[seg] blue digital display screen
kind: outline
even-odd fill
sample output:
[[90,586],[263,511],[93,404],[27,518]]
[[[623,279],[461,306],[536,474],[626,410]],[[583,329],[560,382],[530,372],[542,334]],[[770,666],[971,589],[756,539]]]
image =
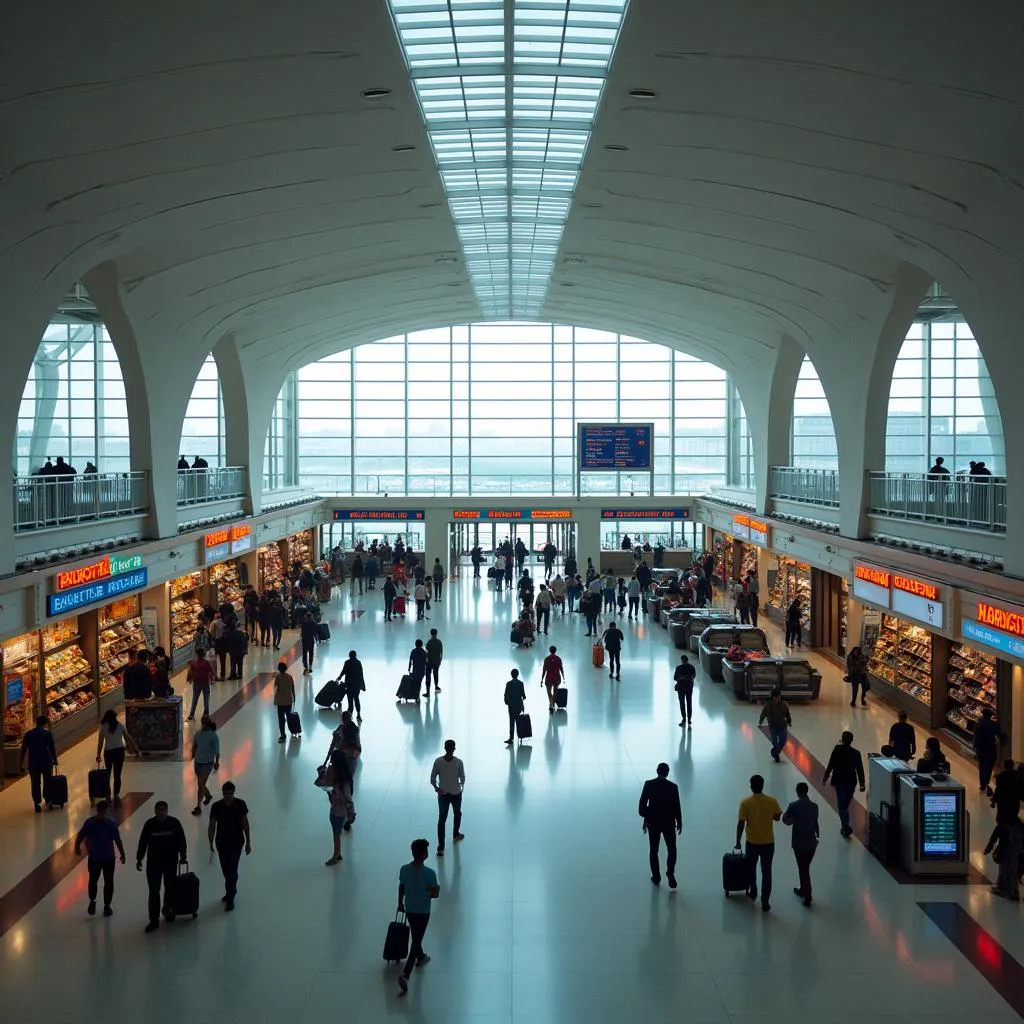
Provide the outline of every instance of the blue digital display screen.
[[653,424],[579,424],[579,466],[582,471],[650,471],[653,464]]
[[961,635],[966,639],[979,643],[1017,658],[1024,659],[1024,640],[982,624],[974,620],[964,618],[961,622]]

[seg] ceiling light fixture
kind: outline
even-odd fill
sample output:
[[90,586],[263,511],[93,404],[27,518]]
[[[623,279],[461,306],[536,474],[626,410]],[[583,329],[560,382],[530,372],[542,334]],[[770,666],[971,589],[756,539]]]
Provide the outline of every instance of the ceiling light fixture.
[[436,264],[454,264],[458,262],[458,260],[456,256],[449,254],[442,254],[435,259]]
[[586,259],[582,256],[569,256],[562,259],[563,265],[574,266],[581,266],[586,264]]
[[373,87],[362,90],[361,95],[364,99],[377,99],[384,98],[391,95],[391,89],[383,87]]
[[655,99],[659,95],[657,91],[649,88],[637,88],[629,90],[629,96],[635,99],[648,100]]

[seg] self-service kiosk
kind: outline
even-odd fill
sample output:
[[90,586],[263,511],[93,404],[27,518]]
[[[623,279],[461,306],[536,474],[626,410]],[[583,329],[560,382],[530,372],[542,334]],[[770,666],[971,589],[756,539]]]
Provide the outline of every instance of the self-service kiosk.
[[969,815],[966,809],[964,787],[947,775],[911,773],[899,775],[899,813],[900,845],[903,867],[912,875],[967,876],[969,868]]

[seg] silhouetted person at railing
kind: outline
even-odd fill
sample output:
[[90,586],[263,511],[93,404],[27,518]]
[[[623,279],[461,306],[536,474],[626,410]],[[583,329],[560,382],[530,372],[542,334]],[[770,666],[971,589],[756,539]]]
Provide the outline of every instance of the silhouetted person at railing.
[[98,471],[96,466],[90,461],[88,461],[83,471],[83,476],[94,476],[98,475]]
[[52,469],[53,476],[68,477],[72,477],[77,475],[76,471],[74,467],[65,462],[64,458],[59,456],[56,463]]
[[987,482],[986,478],[990,478],[992,475],[991,471],[987,468],[984,460],[973,464],[972,463],[971,478],[982,478],[982,482]]
[[177,467],[178,471],[183,471],[187,470],[191,468],[186,458],[182,455],[178,459]]
[[944,465],[944,458],[940,456],[936,457],[934,465],[928,470],[928,475],[933,478],[940,478],[943,476],[949,476],[949,471]]
[[47,457],[45,464],[37,470],[35,471],[34,476],[40,477],[52,475],[55,467],[53,465],[50,457]]
[[207,461],[201,455],[196,455],[191,468],[197,472],[195,476],[194,484],[195,494],[195,498],[205,498],[207,495],[208,484],[207,473],[209,466]]
[[198,470],[205,470],[209,468],[208,462],[201,456],[196,455],[191,468]]

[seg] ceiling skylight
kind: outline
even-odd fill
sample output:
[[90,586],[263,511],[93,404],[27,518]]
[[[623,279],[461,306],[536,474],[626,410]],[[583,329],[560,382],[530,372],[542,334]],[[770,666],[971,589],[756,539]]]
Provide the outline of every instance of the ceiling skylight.
[[546,294],[566,219],[628,0],[389,0],[394,19],[463,249],[466,264],[485,318],[536,319]]

